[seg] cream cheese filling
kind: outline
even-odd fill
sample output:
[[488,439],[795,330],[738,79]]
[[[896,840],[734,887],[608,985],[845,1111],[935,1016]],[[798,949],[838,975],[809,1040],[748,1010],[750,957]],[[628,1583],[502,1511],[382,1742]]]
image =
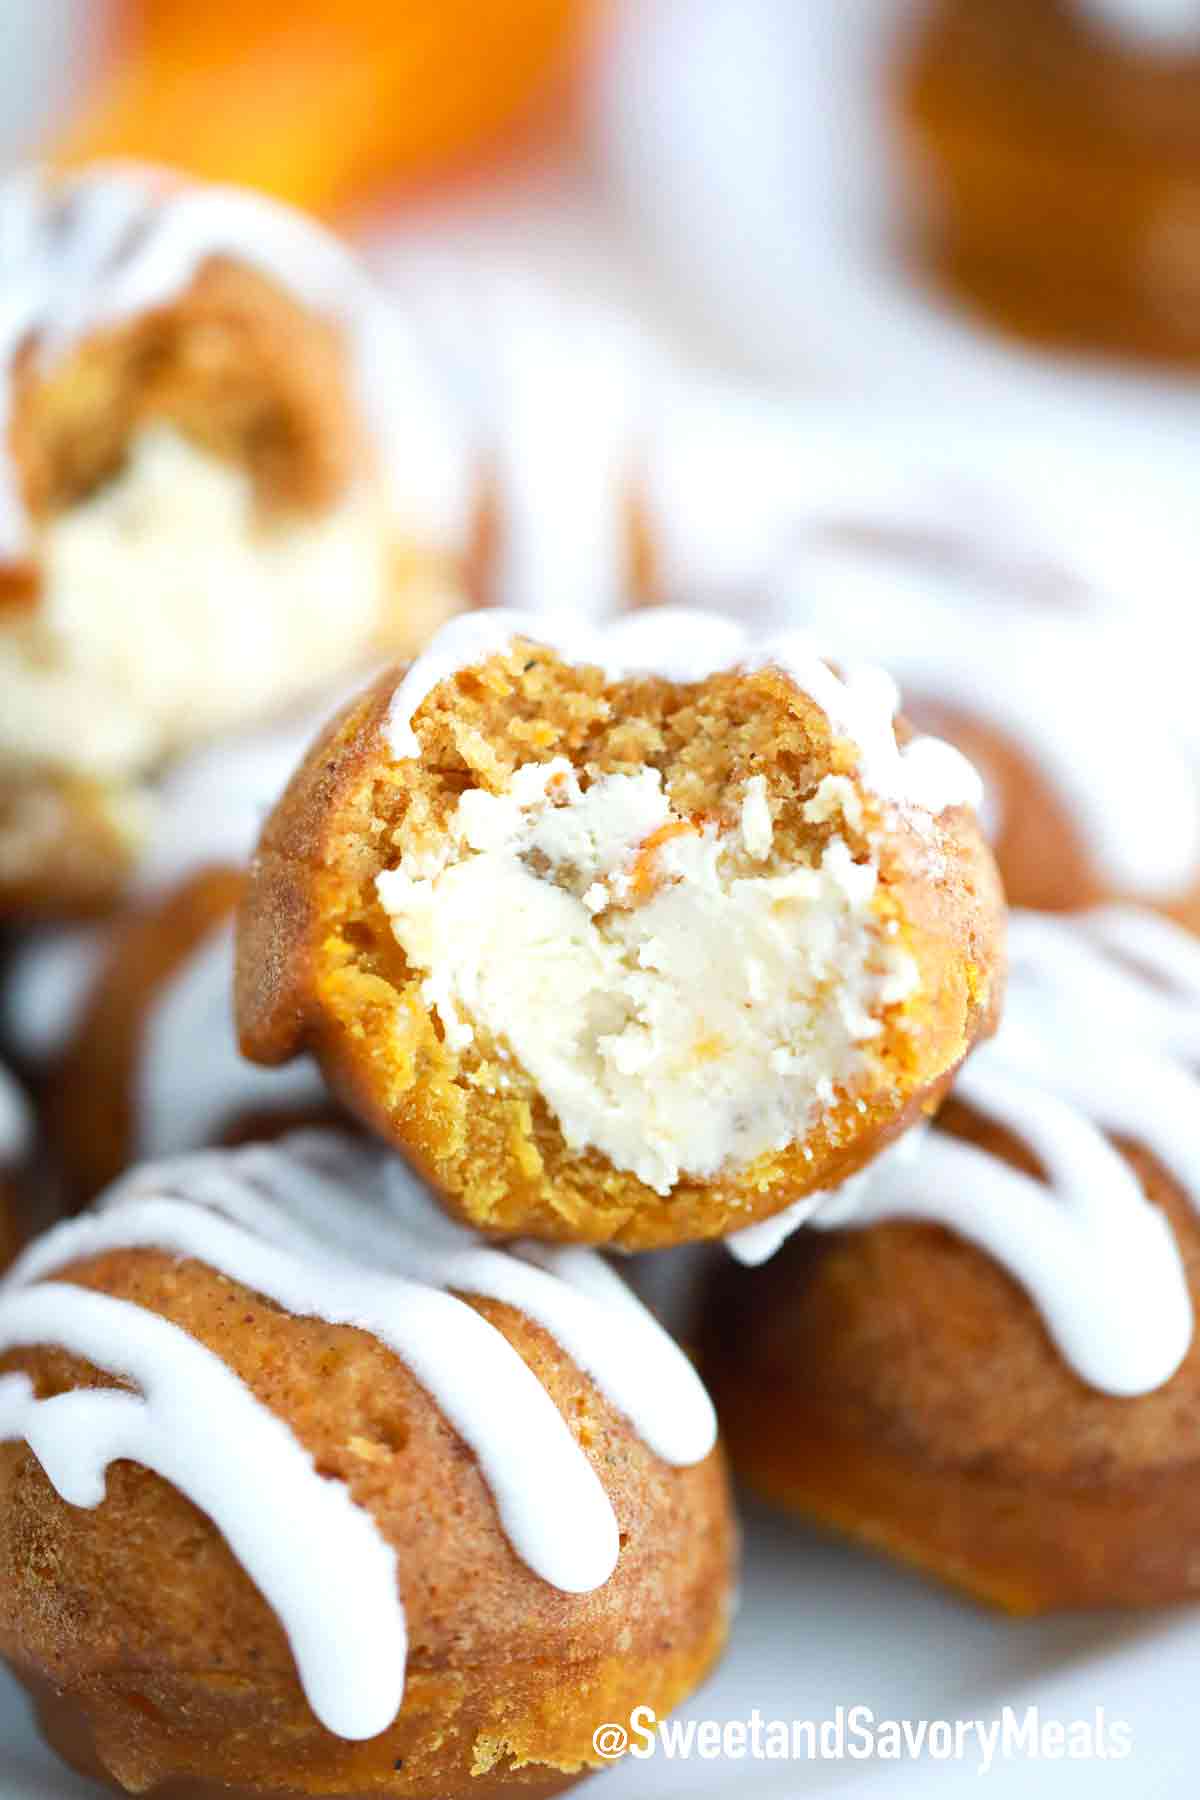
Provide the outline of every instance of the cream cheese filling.
[[[409,854],[377,879],[377,893],[409,962],[424,975],[423,1000],[435,1011],[451,1049],[466,1049],[479,1031],[535,1082],[572,1149],[593,1148],[664,1195],[683,1177],[707,1178],[795,1142],[861,1071],[885,1007],[907,998],[918,980],[914,960],[884,935],[873,905],[879,873],[873,862],[855,862],[844,837],[832,837],[815,867],[780,867],[764,778],[746,782],[736,829],[682,817],[670,804],[657,769],[599,776],[584,787],[565,758],[518,768],[506,793],[464,792],[437,853]],[[841,816],[857,797],[830,778],[810,803],[813,819]]]
[[365,487],[322,515],[262,524],[247,472],[203,451],[166,426],[154,426],[135,439],[120,475],[45,526],[38,547],[41,596],[27,620],[0,634],[0,766],[81,771],[101,780],[122,778],[193,742],[258,718],[315,687],[366,647],[385,604],[387,567],[380,501]]

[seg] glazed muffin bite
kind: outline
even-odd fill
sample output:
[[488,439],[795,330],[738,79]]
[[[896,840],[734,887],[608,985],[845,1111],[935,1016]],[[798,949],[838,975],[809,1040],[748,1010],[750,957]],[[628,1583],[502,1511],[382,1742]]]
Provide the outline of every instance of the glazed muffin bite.
[[1200,1355],[1193,1329],[1200,1284],[1200,1027],[1200,952],[1185,932],[1152,914],[1116,908],[1069,920],[1014,915],[1007,1015],[996,1039],[968,1065],[933,1127],[817,1208],[804,1229],[763,1269],[723,1270],[708,1301],[705,1362],[738,1473],[768,1498],[1013,1613],[1162,1604],[1195,1597],[1200,1571],[1196,1499],[1200,1478]]
[[938,278],[987,321],[1041,345],[1193,364],[1200,355],[1195,303],[1198,287],[1196,184],[1200,163],[1200,28],[1189,0],[935,0],[925,7],[898,78],[900,123],[912,168],[912,211],[917,247]]
[[587,1251],[489,1251],[431,1207],[393,1156],[330,1133],[308,1133],[281,1142],[143,1166],[93,1211],[34,1244],[0,1291],[0,1649],[34,1697],[49,1740],[75,1768],[137,1794],[435,1795],[556,1792],[597,1763],[593,1730],[644,1701],[663,1714],[697,1684],[720,1652],[729,1621],[734,1533],[711,1407],[690,1365],[608,1266]]
[[439,394],[400,324],[338,241],[294,213],[247,192],[184,184],[160,172],[125,165],[58,177],[22,172],[0,189],[0,234],[7,295],[2,363],[7,429],[0,484],[0,904],[7,910],[62,911],[109,901],[145,827],[152,777],[163,760],[213,735],[257,722],[381,647],[409,649],[457,604],[451,554],[444,537],[452,456]]
[[483,1230],[647,1247],[722,1235],[844,1178],[935,1103],[955,1067],[994,1022],[1001,988],[1002,922],[998,882],[971,810],[977,781],[958,753],[894,724],[895,690],[879,670],[836,675],[798,635],[758,644],[734,625],[698,614],[654,612],[578,635],[517,614],[479,614],[445,630],[410,670],[386,675],[317,742],[265,828],[240,919],[237,990],[242,1049],[268,1065],[310,1048],[336,1093],[376,1132],[411,1157],[455,1214]]

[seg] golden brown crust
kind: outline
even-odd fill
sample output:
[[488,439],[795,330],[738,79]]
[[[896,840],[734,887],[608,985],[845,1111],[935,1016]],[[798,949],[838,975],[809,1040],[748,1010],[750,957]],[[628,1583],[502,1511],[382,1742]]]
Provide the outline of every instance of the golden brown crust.
[[[534,1084],[489,1094],[486,1072],[449,1053],[374,897],[374,880],[412,812],[423,819],[472,782],[502,783],[514,763],[564,752],[580,765],[596,754],[598,720],[612,733],[603,752],[634,768],[655,756],[686,811],[708,790],[698,748],[715,718],[731,791],[755,769],[785,792],[793,819],[821,775],[842,766],[850,750],[831,739],[823,716],[776,670],[720,676],[692,691],[651,679],[608,690],[599,671],[570,670],[542,647],[518,644],[510,653],[441,686],[417,713],[429,786],[414,798],[417,764],[393,762],[380,734],[401,672],[391,671],[332,722],[293,779],[264,830],[239,922],[237,1012],[243,1050],[270,1065],[309,1048],[337,1094],[371,1129],[410,1156],[452,1210],[479,1229],[647,1248],[720,1235],[773,1213],[805,1192],[837,1184],[936,1103],[972,1042],[994,1027],[1002,983],[1003,904],[991,858],[969,813],[944,814],[932,859],[929,841],[911,824],[895,820],[881,837],[879,907],[897,926],[921,973],[918,997],[887,1023],[873,1077],[828,1110],[803,1143],[708,1181],[684,1179],[664,1198],[594,1151],[572,1152]],[[674,761],[663,747],[679,718],[688,720]],[[553,687],[559,723],[547,723],[546,694]]]
[[1200,359],[1195,250],[1195,185],[1200,153],[1196,123],[1200,68],[1194,54],[1154,54],[1090,26],[1083,9],[1067,0],[937,0],[928,7],[899,83],[898,105],[912,151],[919,249],[942,280],[991,323],[1040,344],[1192,363]]
[[[1061,1359],[1026,1293],[984,1253],[938,1226],[893,1221],[857,1232],[801,1234],[761,1271],[724,1271],[710,1302],[705,1370],[719,1405],[734,1468],[767,1498],[864,1541],[1010,1612],[1166,1604],[1200,1593],[1200,1341],[1165,1387],[1133,1400],[1088,1388]],[[1200,1222],[1180,1189],[1146,1152],[1126,1147],[1149,1198],[1168,1213],[1184,1259],[1194,1303],[1200,1302]],[[941,1116],[945,1125],[1033,1173],[1036,1167],[1012,1138],[952,1101]]]
[[[664,1713],[699,1681],[722,1647],[728,1616],[734,1535],[720,1453],[691,1470],[661,1464],[548,1334],[522,1315],[488,1300],[470,1302],[508,1338],[552,1396],[606,1487],[623,1536],[619,1566],[607,1585],[589,1595],[562,1594],[531,1573],[507,1544],[479,1468],[406,1368],[375,1339],[349,1328],[291,1316],[199,1264],[143,1250],[114,1252],[67,1271],[65,1278],[150,1308],[216,1351],[308,1448],[321,1471],[343,1480],[397,1550],[410,1644],[406,1701],[394,1729],[363,1745],[325,1733],[306,1707],[283,1630],[212,1524],[162,1479],[128,1462],[110,1470],[106,1502],[89,1512],[62,1503],[27,1448],[0,1448],[0,1650],[44,1698],[47,1684],[64,1699],[55,1710],[54,1737],[71,1736],[79,1762],[89,1753],[132,1792],[156,1792],[158,1782],[187,1778],[254,1792],[340,1795],[360,1791],[419,1797],[476,1794],[572,1774],[594,1761],[592,1730],[644,1700]],[[57,1350],[12,1354],[0,1366],[27,1371],[40,1394],[107,1382]]]
[[[45,1742],[70,1768],[111,1791],[122,1795],[130,1790],[111,1775],[97,1747],[89,1719],[72,1697],[61,1694],[53,1684],[24,1668],[12,1669],[30,1697]],[[152,1800],[254,1800],[269,1793],[270,1800],[309,1800],[323,1788],[262,1786],[182,1776],[154,1783]],[[471,1705],[445,1684],[423,1679],[409,1690],[409,1703],[428,1729],[436,1729],[443,1715],[452,1714],[453,1728],[466,1742],[487,1729],[487,1706],[481,1701]],[[520,1800],[547,1800],[573,1786],[587,1771],[564,1773],[533,1764],[472,1777],[466,1793],[487,1795],[502,1791]],[[376,1770],[362,1775],[352,1771],[345,1779],[369,1779],[372,1786],[347,1792],[338,1786],[335,1800],[378,1800],[380,1793],[408,1795],[408,1800],[444,1800],[461,1790],[448,1790],[440,1778],[403,1789],[394,1784],[404,1767],[407,1739],[398,1733],[387,1747],[392,1759],[390,1780],[382,1787]]]

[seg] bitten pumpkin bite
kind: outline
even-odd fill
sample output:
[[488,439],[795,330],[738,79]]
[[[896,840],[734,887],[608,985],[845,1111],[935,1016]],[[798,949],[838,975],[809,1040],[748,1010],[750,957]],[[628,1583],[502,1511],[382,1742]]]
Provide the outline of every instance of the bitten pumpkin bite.
[[655,610],[591,634],[500,611],[456,621],[408,671],[386,675],[318,740],[265,827],[240,919],[236,997],[243,1050],[270,1065],[309,1049],[344,1102],[417,1165],[454,1214],[483,1230],[644,1248],[724,1235],[844,1179],[935,1104],[953,1071],[997,1017],[1002,979],[1002,905],[994,867],[971,810],[978,781],[961,755],[896,723],[895,686],[877,669],[834,672],[799,633],[761,642],[713,615]]
[[1150,913],[1115,908],[1068,919],[1016,914],[1012,922],[1010,991],[1001,1032],[968,1066],[926,1137],[899,1147],[825,1205],[765,1269],[723,1271],[707,1301],[705,1368],[723,1419],[735,1468],[761,1494],[1013,1613],[1164,1604],[1196,1597],[1200,1580],[1200,1360],[1193,1320],[1200,1294],[1200,951],[1185,931]]
[[7,305],[0,341],[0,387],[7,424],[0,483],[0,911],[62,912],[106,905],[121,885],[148,822],[154,777],[164,760],[212,736],[259,722],[382,648],[409,651],[459,602],[435,472],[450,461],[441,396],[397,319],[338,241],[302,217],[249,192],[184,183],[155,170],[125,165],[57,177],[25,170],[0,187],[0,263]]
[[599,1762],[592,1733],[642,1702],[665,1714],[709,1672],[731,1617],[734,1532],[711,1406],[689,1362],[602,1260],[585,1251],[486,1250],[429,1204],[393,1156],[329,1132],[142,1167],[111,1191],[97,1210],[35,1242],[0,1288],[0,1650],[33,1695],[49,1741],[75,1768],[137,1795],[443,1796],[557,1792]]

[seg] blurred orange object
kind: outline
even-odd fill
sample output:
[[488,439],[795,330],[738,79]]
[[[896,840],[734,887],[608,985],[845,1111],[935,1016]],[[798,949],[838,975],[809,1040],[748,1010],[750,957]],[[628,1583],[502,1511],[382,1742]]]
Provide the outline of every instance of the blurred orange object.
[[239,7],[212,8],[187,0],[128,0],[115,12],[121,39],[111,65],[59,147],[59,161],[73,163],[98,157],[135,157],[177,166],[204,179],[247,184],[326,215],[387,181],[417,182],[469,158],[548,98],[568,66],[595,0],[249,0]]

